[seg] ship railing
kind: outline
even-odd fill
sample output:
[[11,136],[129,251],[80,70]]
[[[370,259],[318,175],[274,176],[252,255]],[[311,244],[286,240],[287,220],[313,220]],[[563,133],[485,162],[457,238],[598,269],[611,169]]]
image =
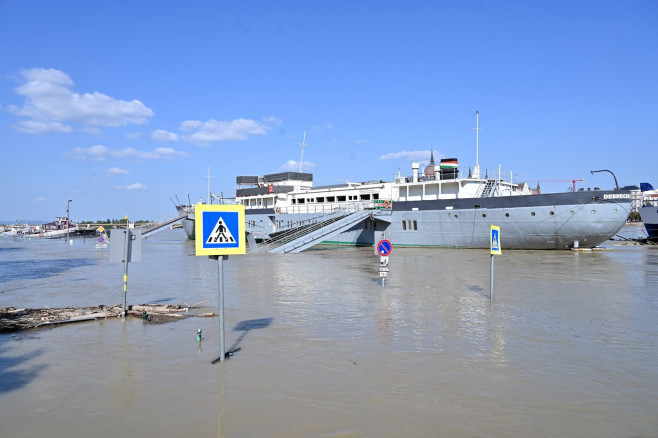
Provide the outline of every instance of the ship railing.
[[352,203],[340,204],[335,203],[327,204],[301,204],[279,207],[278,208],[278,213],[285,214],[310,214],[321,213],[348,212],[352,213],[361,210],[375,209],[374,201],[357,201]]

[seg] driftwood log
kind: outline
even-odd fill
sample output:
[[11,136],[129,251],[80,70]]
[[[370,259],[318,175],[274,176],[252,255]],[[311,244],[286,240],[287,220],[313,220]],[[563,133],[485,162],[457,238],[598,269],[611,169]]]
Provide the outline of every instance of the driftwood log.
[[[48,307],[36,309],[7,307],[8,308],[0,308],[0,333],[4,333],[59,324],[87,321],[121,316],[123,306],[119,305],[108,307],[103,305],[89,307],[77,308],[52,308]],[[197,313],[198,305],[155,304],[128,305],[127,316],[138,317],[149,323],[160,324],[188,317],[214,317],[215,313]]]

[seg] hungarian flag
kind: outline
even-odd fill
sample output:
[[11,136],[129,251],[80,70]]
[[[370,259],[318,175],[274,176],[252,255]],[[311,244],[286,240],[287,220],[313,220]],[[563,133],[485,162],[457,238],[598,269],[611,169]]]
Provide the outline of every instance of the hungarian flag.
[[459,160],[450,158],[451,159],[442,159],[440,163],[440,169],[454,169],[458,168],[458,161]]

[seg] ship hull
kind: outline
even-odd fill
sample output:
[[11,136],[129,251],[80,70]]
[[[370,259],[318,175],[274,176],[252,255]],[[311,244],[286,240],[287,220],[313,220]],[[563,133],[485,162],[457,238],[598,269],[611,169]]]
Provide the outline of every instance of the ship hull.
[[658,240],[658,206],[644,206],[639,209],[640,217],[641,217],[648,235],[649,239],[654,240]]
[[[586,248],[596,247],[616,234],[624,226],[630,211],[630,196],[627,192],[613,191],[589,191],[539,195],[421,201],[395,201],[390,212],[373,211],[373,216],[348,230],[330,237],[322,244],[345,245],[371,245],[384,236],[397,246],[469,248],[489,248],[490,225],[500,226],[501,246],[505,249],[567,249],[575,247]],[[277,225],[305,221],[320,220],[321,215],[309,213],[301,214],[277,214],[274,209],[246,210],[247,230],[258,239],[266,239],[280,229]]]

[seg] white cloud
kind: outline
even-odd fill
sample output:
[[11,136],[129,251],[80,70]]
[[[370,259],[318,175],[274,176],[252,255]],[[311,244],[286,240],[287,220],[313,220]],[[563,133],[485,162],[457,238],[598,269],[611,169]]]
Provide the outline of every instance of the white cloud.
[[129,174],[129,170],[113,167],[112,168],[106,169],[105,173],[108,175],[114,176],[115,175],[125,175]]
[[177,157],[186,157],[187,153],[183,151],[178,151],[173,148],[167,147],[156,148],[150,151],[141,151],[134,148],[116,149],[110,149],[105,146],[99,145],[86,148],[75,148],[66,155],[72,155],[74,159],[97,161],[103,161],[109,157],[114,158],[133,158],[145,160],[171,160]]
[[33,199],[33,202],[43,202],[47,201],[47,198],[43,197],[38,197]]
[[130,191],[141,190],[146,190],[147,188],[148,187],[140,183],[135,183],[130,185],[124,186],[117,186],[116,188],[120,190]]
[[34,68],[21,71],[21,75],[24,83],[16,88],[15,92],[25,98],[22,108],[11,104],[8,108],[11,113],[30,119],[21,122],[14,127],[19,131],[29,133],[38,133],[50,131],[65,132],[72,132],[73,128],[67,124],[73,123],[81,125],[80,130],[88,130],[94,127],[113,127],[131,124],[145,124],[154,112],[138,100],[126,101],[117,99],[98,92],[80,94],[71,90],[74,84],[72,80],[66,73],[55,69]]
[[190,132],[200,128],[203,124],[204,123],[200,121],[196,121],[188,120],[190,121],[185,121],[181,123],[180,128],[180,130],[186,132]]
[[124,137],[132,140],[136,140],[142,137],[143,133],[139,132],[134,132],[132,133],[128,133],[124,134]]
[[426,150],[422,151],[404,151],[393,153],[386,154],[380,157],[379,160],[387,160],[402,159],[418,161],[429,160],[431,152],[430,150]]
[[152,133],[151,137],[154,141],[163,142],[174,142],[178,141],[178,135],[174,133],[165,130],[159,129]]
[[283,120],[279,118],[274,116],[269,116],[271,117],[267,117],[263,118],[263,121],[268,124],[273,125],[281,125],[283,122]]
[[181,129],[188,131],[196,131],[189,135],[182,136],[185,141],[201,146],[207,146],[213,143],[217,142],[233,140],[245,140],[252,135],[263,135],[267,133],[269,126],[247,119],[238,119],[231,121],[219,121],[212,119],[200,125],[198,121],[186,121],[181,124]]
[[356,144],[365,144],[370,143],[370,140],[368,139],[360,139],[355,141]]
[[53,122],[30,120],[24,120],[13,126],[13,128],[20,132],[31,134],[41,134],[47,132],[57,132],[68,133],[73,132],[73,127],[57,122]]
[[[299,165],[300,163],[294,160],[289,160],[280,167],[281,170],[283,170],[299,172]],[[316,165],[315,163],[308,161],[303,161],[303,167],[302,171],[307,172],[315,169]]]

